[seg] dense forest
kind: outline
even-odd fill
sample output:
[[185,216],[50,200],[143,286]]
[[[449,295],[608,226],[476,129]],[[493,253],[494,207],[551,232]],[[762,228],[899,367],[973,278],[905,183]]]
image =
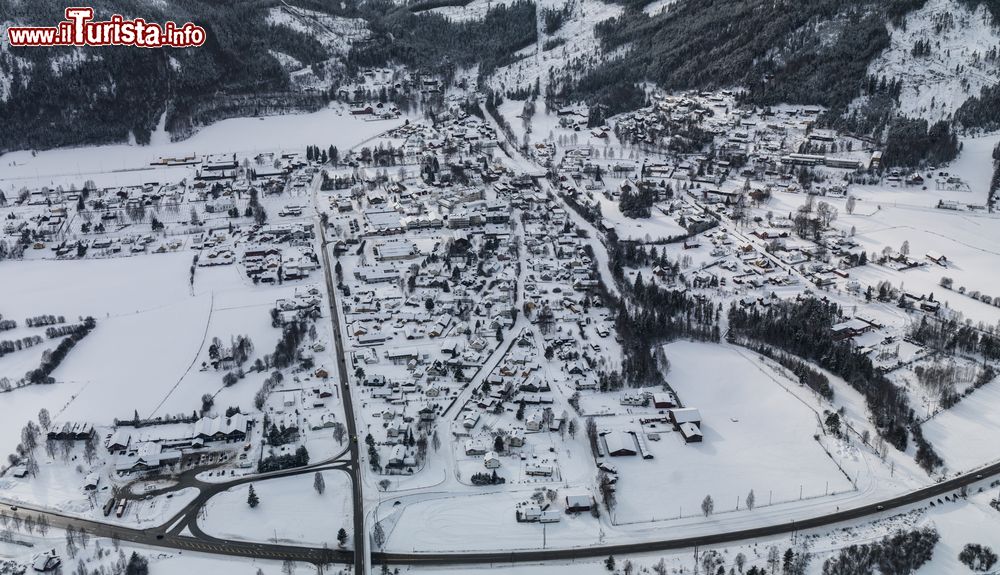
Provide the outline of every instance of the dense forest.
[[390,0],[380,0],[366,5],[372,16],[371,23],[372,39],[351,48],[347,63],[355,69],[384,65],[391,62],[401,63],[415,68],[440,73],[450,80],[459,67],[469,67],[479,64],[479,74],[486,74],[513,61],[515,52],[535,42],[537,38],[535,4],[528,0],[519,0],[509,5],[499,5],[490,9],[483,19],[455,22],[435,13],[414,14],[411,10],[399,9]]
[[[81,50],[70,48],[10,48],[0,56],[0,72],[12,75],[10,96],[0,103],[0,115],[6,122],[0,137],[0,152],[20,148],[44,148],[79,144],[125,141],[131,133],[139,143],[146,143],[164,111],[168,113],[167,128],[177,130],[191,125],[193,115],[220,94],[257,94],[286,91],[289,77],[268,50],[280,50],[308,64],[327,57],[322,46],[315,39],[282,26],[273,26],[266,23],[266,13],[277,1],[231,4],[199,0],[174,0],[161,4],[122,0],[98,0],[93,3],[97,19],[106,19],[113,13],[141,16],[150,21],[193,21],[207,28],[207,43],[200,48],[143,50],[110,47]],[[52,25],[62,19],[65,2],[41,1],[0,4],[0,20]],[[341,3],[344,12],[352,12],[352,2]]]
[[876,572],[884,574],[907,575],[914,572],[930,560],[940,536],[933,527],[925,527],[917,530],[907,532],[901,531],[873,543],[858,545],[852,545],[841,550],[836,556],[825,561],[822,570],[823,575],[870,575]]
[[615,328],[622,340],[622,377],[631,386],[638,386],[662,383],[666,369],[665,360],[658,357],[655,348],[681,337],[701,341],[719,342],[718,310],[711,300],[692,296],[685,290],[665,289],[655,284],[644,281],[641,274],[637,274],[635,280],[630,282],[624,273],[623,264],[627,253],[635,249],[630,244],[619,242],[614,233],[610,231],[605,240],[609,255],[609,266],[623,297],[617,309]]
[[[887,2],[835,0],[796,2],[761,0],[731,2],[724,0],[681,0],[664,13],[650,18],[639,6],[629,5],[621,16],[598,24],[597,33],[606,52],[629,44],[634,47],[625,55],[601,66],[589,75],[603,78],[602,86],[613,78],[620,82],[633,83],[648,79],[667,89],[679,89],[747,86],[749,100],[761,104],[788,102],[820,104],[841,110],[856,96],[873,57],[889,45],[886,22],[900,19],[906,12],[923,4],[923,0],[892,0]],[[604,103],[623,112],[622,103],[609,98],[610,94],[598,94]],[[587,96],[594,84],[585,78],[575,87]]]
[[[207,30],[207,43],[200,48],[143,50],[115,48],[12,48],[0,53],[0,74],[11,76],[10,96],[0,102],[0,115],[6,122],[0,134],[0,151],[126,141],[132,135],[139,144],[147,143],[161,116],[166,113],[166,128],[173,134],[186,135],[196,126],[232,116],[273,112],[318,109],[330,94],[304,94],[291,91],[288,74],[271,52],[282,52],[309,66],[330,58],[324,47],[310,35],[267,23],[267,12],[280,4],[279,0],[233,3],[204,0],[171,0],[161,3],[149,3],[138,0],[95,0],[96,20],[104,20],[114,13],[141,16],[148,21],[196,22]],[[373,38],[354,47],[345,62],[350,70],[395,62],[450,75],[459,67],[479,64],[483,74],[511,61],[516,51],[536,40],[535,3],[525,0],[490,10],[482,21],[453,22],[433,13],[415,14],[411,9],[385,1],[362,3],[355,0],[333,3],[314,0],[296,0],[295,5],[333,15],[367,19]],[[33,2],[0,3],[0,20],[37,24],[54,24],[63,18],[64,3],[42,0]]]
[[956,111],[954,117],[956,123],[965,128],[979,128],[987,131],[991,131],[1000,128],[1000,83],[982,89],[980,96],[974,96],[965,101]]
[[921,119],[896,118],[890,122],[886,136],[886,145],[882,162],[889,166],[914,166],[924,162],[933,165],[940,165],[955,158],[958,154],[960,147],[956,134],[952,131],[947,123],[940,121],[928,127],[928,121]]

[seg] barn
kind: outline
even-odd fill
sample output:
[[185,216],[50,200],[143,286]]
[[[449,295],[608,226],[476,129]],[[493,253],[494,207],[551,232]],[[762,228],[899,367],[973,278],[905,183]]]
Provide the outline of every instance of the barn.
[[605,433],[602,437],[605,445],[606,454],[613,457],[624,456],[633,456],[637,455],[637,451],[634,438],[631,434],[619,431]]

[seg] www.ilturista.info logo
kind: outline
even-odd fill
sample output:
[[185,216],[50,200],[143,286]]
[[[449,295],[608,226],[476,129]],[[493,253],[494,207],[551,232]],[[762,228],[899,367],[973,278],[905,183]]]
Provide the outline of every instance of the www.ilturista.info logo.
[[171,47],[180,48],[200,46],[206,41],[206,33],[203,27],[188,22],[181,26],[169,21],[164,24],[151,23],[139,18],[127,20],[120,15],[113,15],[109,21],[93,22],[94,10],[88,7],[70,7],[65,9],[65,20],[52,27],[8,27],[8,36],[11,46],[129,46],[147,48]]

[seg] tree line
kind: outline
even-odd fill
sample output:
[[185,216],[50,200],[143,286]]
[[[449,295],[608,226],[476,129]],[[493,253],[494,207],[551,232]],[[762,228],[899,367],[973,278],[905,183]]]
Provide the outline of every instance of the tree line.
[[730,339],[739,342],[751,341],[768,345],[817,364],[821,367],[841,377],[864,396],[874,424],[879,434],[889,443],[901,451],[906,449],[909,426],[914,423],[914,416],[905,392],[892,383],[872,362],[867,356],[857,352],[850,341],[835,339],[832,327],[842,316],[839,306],[830,302],[810,297],[795,301],[784,301],[776,303],[763,310],[756,306],[743,308],[735,304],[729,310]]
[[71,334],[60,342],[54,350],[48,350],[43,353],[42,359],[38,368],[27,373],[26,378],[31,384],[48,383],[53,383],[54,379],[50,375],[61,363],[69,352],[96,327],[96,321],[91,317],[87,317]]

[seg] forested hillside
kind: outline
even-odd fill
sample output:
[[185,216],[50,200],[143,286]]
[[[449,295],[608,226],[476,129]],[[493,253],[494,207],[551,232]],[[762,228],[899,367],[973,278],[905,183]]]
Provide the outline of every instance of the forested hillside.
[[[289,78],[268,50],[280,50],[308,63],[323,58],[323,49],[314,39],[285,27],[268,25],[265,20],[266,11],[274,2],[223,3],[204,0],[172,0],[160,3],[137,0],[96,0],[96,19],[105,19],[114,13],[160,22],[170,19],[178,22],[193,21],[206,27],[208,40],[202,48],[147,50],[112,48],[5,48],[0,57],[0,74],[9,78],[9,92],[0,104],[0,115],[6,122],[0,134],[0,151],[30,147],[39,148],[125,140],[131,132],[139,143],[145,142],[170,101],[168,126],[176,129],[189,124],[195,108],[219,94],[264,93],[285,90]],[[0,21],[50,26],[62,19],[65,2],[40,0],[31,2],[0,3]],[[338,5],[350,12],[351,2]]]
[[[234,3],[209,0],[168,0],[160,3],[141,0],[96,0],[96,20],[104,20],[114,13],[156,21],[196,22],[206,28],[208,41],[202,48],[147,50],[112,48],[3,48],[0,58],[0,85],[10,89],[0,91],[0,115],[5,121],[0,136],[0,151],[125,141],[131,133],[139,143],[147,142],[161,115],[167,111],[167,130],[183,136],[194,127],[230,116],[257,113],[259,108],[273,111],[309,109],[322,105],[325,96],[292,93],[288,75],[271,51],[289,55],[306,66],[329,57],[322,44],[306,33],[268,23],[267,12],[280,4],[279,0],[260,0]],[[432,13],[414,14],[410,9],[387,2],[360,3],[353,0],[335,3],[299,0],[294,5],[322,13],[370,21],[373,37],[350,52],[345,63],[353,68],[398,62],[421,68],[448,73],[460,66],[478,65],[487,71],[509,60],[513,52],[535,41],[535,4],[525,0],[490,11],[484,20],[456,24]],[[0,22],[51,26],[62,19],[65,2],[41,0],[32,2],[0,3]]]
[[[940,164],[954,158],[959,150],[954,128],[992,128],[998,125],[997,112],[1000,88],[986,88],[982,97],[952,103],[957,123],[903,117],[901,98],[902,81],[892,75],[873,75],[870,65],[890,47],[890,34],[906,30],[907,16],[925,5],[926,0],[813,0],[806,2],[762,0],[680,0],[652,17],[643,10],[647,2],[619,0],[625,8],[620,16],[596,24],[596,31],[604,53],[614,55],[595,68],[566,70],[549,87],[549,95],[563,101],[581,99],[604,106],[591,117],[591,123],[602,123],[605,117],[642,106],[645,96],[640,84],[649,81],[666,90],[737,88],[742,102],[765,106],[783,103],[821,105],[829,109],[820,122],[847,132],[871,136],[891,149],[885,160],[892,165]],[[969,39],[955,48],[988,68],[1000,47],[975,44]],[[997,0],[957,0],[974,11],[984,6],[995,27],[1000,6]],[[936,49],[933,27],[913,48],[914,54]],[[962,64],[938,72],[962,82]]]
[[[806,2],[751,0],[735,2],[724,0],[681,0],[662,14],[651,17],[631,4],[620,17],[598,24],[598,34],[606,51],[628,46],[625,54],[590,73],[577,87],[585,94],[615,83],[650,80],[667,89],[710,88],[736,86],[747,86],[749,99],[755,103],[803,102],[821,104],[842,110],[856,96],[866,76],[867,67],[872,58],[889,44],[886,23],[921,5],[923,0],[856,1],[852,0],[817,0]],[[619,104],[608,94],[597,94],[615,111]]]
[[[888,24],[902,25],[908,13],[922,6],[926,0],[680,0],[653,17],[643,12],[644,0],[618,0],[625,9],[619,17],[594,24],[607,60],[590,69],[564,69],[550,85],[548,97],[604,104],[601,117],[643,106],[645,96],[638,83],[648,80],[667,90],[743,87],[745,101],[765,105],[786,102],[829,106],[826,122],[859,133],[889,133],[899,96],[899,85],[891,79],[869,76],[868,66],[889,44]],[[0,151],[122,141],[133,135],[138,143],[146,142],[164,111],[168,130],[180,137],[200,126],[229,116],[311,109],[322,105],[328,94],[295,92],[275,51],[308,66],[332,57],[323,44],[307,32],[268,22],[268,12],[281,4],[280,0],[261,0],[233,3],[204,0],[95,0],[98,20],[116,12],[157,21],[193,21],[207,28],[209,42],[201,48],[181,50],[27,48],[0,50],[0,115],[6,122],[0,137]],[[536,7],[532,0],[494,6],[483,18],[455,22],[429,9],[438,2],[399,5],[388,0],[329,2],[318,0],[294,0],[295,6],[333,16],[362,19],[371,33],[338,56],[347,72],[395,63],[452,77],[458,69],[477,69],[481,76],[515,60],[517,51],[536,42]],[[0,2],[0,23],[51,24],[61,20],[64,2],[40,0],[31,2]],[[960,108],[954,116],[961,127],[994,127],[999,89],[993,88]],[[984,5],[995,16],[1000,13],[1000,0],[958,0],[974,8]],[[940,141],[942,127],[926,138]]]
[[424,12],[414,13],[412,9],[398,9],[390,0],[380,0],[368,7],[372,14],[371,25],[373,36],[371,40],[354,48],[349,55],[349,62],[356,67],[379,66],[394,62],[443,74],[446,78],[452,76],[458,68],[478,66],[480,74],[487,74],[496,68],[510,62],[515,52],[535,42],[537,37],[535,4],[529,0],[520,0],[508,6],[500,5],[490,10],[482,20],[454,22],[438,14]]

